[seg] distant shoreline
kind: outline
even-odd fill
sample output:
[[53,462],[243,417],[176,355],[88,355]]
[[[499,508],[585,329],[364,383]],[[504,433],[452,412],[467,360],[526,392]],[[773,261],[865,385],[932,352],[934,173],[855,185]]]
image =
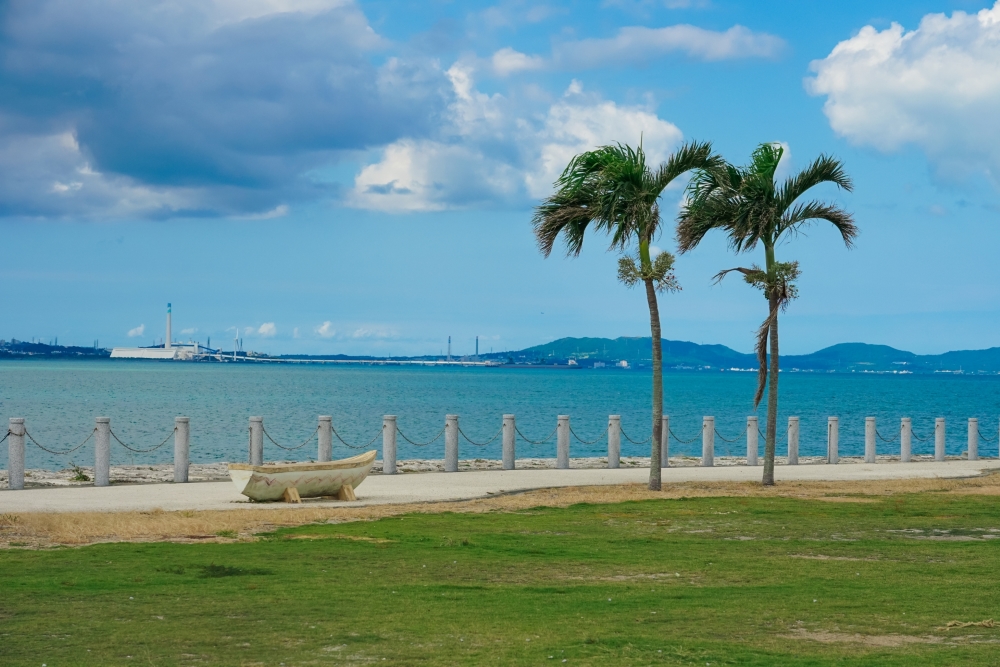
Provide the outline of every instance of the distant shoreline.
[[[176,343],[179,359],[145,359],[149,361],[186,361],[194,363],[261,363],[274,364],[468,366],[543,369],[567,369],[650,370],[652,341],[649,337],[620,337],[615,339],[595,338],[564,338],[522,350],[447,357],[443,355],[397,356],[378,357],[370,355],[271,355],[239,350],[235,352],[205,348],[193,342],[189,344]],[[937,355],[919,355],[887,346],[845,342],[810,354],[781,356],[782,372],[910,375],[917,374],[1000,375],[1000,347],[977,350],[952,351]],[[723,372],[756,372],[759,364],[755,355],[742,353],[722,345],[704,345],[683,341],[663,340],[663,366],[666,371]],[[0,359],[108,359],[113,352],[106,348],[66,346],[0,340]],[[155,346],[147,348],[123,348],[119,351],[157,355],[171,350]]]

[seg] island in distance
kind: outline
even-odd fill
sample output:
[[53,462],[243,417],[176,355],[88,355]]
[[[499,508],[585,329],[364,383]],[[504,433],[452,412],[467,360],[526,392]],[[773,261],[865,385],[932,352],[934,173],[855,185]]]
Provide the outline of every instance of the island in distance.
[[[919,355],[887,346],[861,343],[841,343],[804,355],[781,355],[781,365],[784,372],[836,372],[1000,374],[1000,347],[978,350],[952,351],[937,355]],[[651,337],[585,338],[568,337],[520,350],[486,353],[473,357],[455,357],[461,361],[487,361],[497,365],[542,368],[560,367],[649,369],[651,362]],[[706,371],[757,370],[755,355],[739,352],[723,345],[705,345],[682,341],[663,340],[664,368],[671,371]],[[203,350],[207,352],[198,361],[313,361],[331,361],[368,363],[408,361],[438,361],[444,358],[440,355],[409,357],[387,357],[336,355],[284,355],[272,356],[246,351]],[[47,358],[106,359],[111,355],[107,348],[66,346],[14,340],[0,342],[0,359],[30,359]]]

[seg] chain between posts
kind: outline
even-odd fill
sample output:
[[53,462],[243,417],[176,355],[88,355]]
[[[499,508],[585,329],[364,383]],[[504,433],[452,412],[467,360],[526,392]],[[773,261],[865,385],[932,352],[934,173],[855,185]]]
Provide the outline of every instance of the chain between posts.
[[733,443],[737,442],[747,433],[748,427],[745,427],[743,431],[737,436],[733,439],[728,439],[721,435],[717,429],[715,429],[715,435],[725,442],[729,443]]
[[336,438],[345,446],[352,449],[368,449],[383,433],[385,428],[384,423],[377,434],[365,445],[352,445],[345,441],[331,425],[331,431]]
[[64,452],[56,451],[46,448],[35,440],[25,428],[25,434],[31,442],[42,450],[54,455],[63,456],[70,454],[81,448],[87,443],[97,430],[96,426],[85,439],[77,446]]
[[445,431],[445,428],[443,428],[430,440],[424,443],[419,443],[415,442],[407,437],[397,426],[397,432],[405,441],[414,446],[421,447],[427,446],[431,444],[440,438]]
[[0,439],[0,444],[2,444],[12,433],[9,429],[2,439]]
[[911,430],[911,436],[917,440],[921,442],[925,442],[929,439],[929,435],[927,438],[923,438],[919,437],[916,433]]
[[529,439],[520,431],[519,427],[515,426],[515,430],[518,435],[525,441],[530,444],[535,445],[539,445],[543,444],[552,438],[556,434],[558,430],[558,426],[547,436],[543,439],[539,441],[533,441]]
[[286,447],[276,442],[262,426],[262,432],[273,444],[286,451],[293,451],[301,448],[310,443],[319,429],[319,425],[300,445],[293,447]]
[[622,436],[629,442],[636,445],[642,445],[648,443],[652,440],[652,434],[644,440],[640,441],[636,441],[631,438],[625,433],[623,429],[621,431]]
[[136,453],[149,453],[154,451],[165,445],[177,430],[175,427],[162,442],[150,449],[135,449],[124,443],[114,432],[109,429],[110,435],[122,446],[129,451]]
[[470,438],[462,430],[459,426],[459,433],[471,444],[478,447],[485,447],[493,442],[501,435],[503,431],[502,425],[499,431],[492,437],[487,441],[483,443],[479,443],[474,441]]
[[[878,438],[884,442],[889,443],[895,442],[897,438],[888,439],[881,435],[881,434],[876,427],[875,432]],[[901,431],[898,437],[902,438],[901,437]]]
[[609,431],[610,427],[610,423],[601,434],[596,439],[589,441],[582,439],[573,429],[570,425],[570,431],[573,436],[581,443],[585,445],[590,445],[595,444],[605,437],[605,436]]
[[695,442],[700,436],[695,436],[694,438],[687,440],[683,440],[676,435],[671,428],[669,431],[670,436],[672,436],[675,440],[681,444],[690,444]]
[[985,442],[992,442],[997,441],[997,437],[991,438],[986,438],[981,432],[978,428],[978,425],[977,427],[977,432],[980,438]]

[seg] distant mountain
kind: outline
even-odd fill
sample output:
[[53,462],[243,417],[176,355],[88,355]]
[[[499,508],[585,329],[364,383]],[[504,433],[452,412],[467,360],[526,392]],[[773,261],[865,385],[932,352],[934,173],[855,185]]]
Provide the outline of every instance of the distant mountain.
[[[939,355],[919,355],[887,346],[858,343],[842,343],[805,355],[781,355],[781,366],[786,371],[841,372],[909,372],[920,373],[937,372],[1000,373],[1000,346],[983,350],[952,351]],[[646,337],[620,337],[615,339],[597,338],[565,338],[514,352],[480,355],[485,358],[532,364],[566,364],[571,360],[581,366],[592,366],[596,363],[610,365],[624,360],[634,367],[647,367],[651,365],[652,338]],[[703,345],[682,341],[663,340],[664,367],[670,369],[702,369],[757,368],[755,355],[742,353],[722,345]]]

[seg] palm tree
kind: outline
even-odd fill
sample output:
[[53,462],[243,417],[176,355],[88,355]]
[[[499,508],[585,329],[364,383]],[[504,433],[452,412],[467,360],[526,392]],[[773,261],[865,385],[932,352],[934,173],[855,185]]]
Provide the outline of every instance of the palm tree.
[[658,201],[664,189],[679,176],[693,169],[713,169],[721,166],[721,160],[713,155],[710,143],[687,143],[659,167],[652,169],[646,164],[645,154],[641,145],[636,149],[620,144],[606,146],[575,156],[555,184],[556,192],[535,209],[532,225],[542,255],[549,257],[558,237],[562,235],[569,257],[581,254],[586,229],[593,223],[594,228],[611,236],[610,249],[625,253],[630,247],[638,246],[637,257],[623,255],[619,261],[619,279],[630,287],[642,282],[645,287],[650,317],[653,362],[652,421],[653,427],[649,489],[661,489],[661,470],[660,449],[663,401],[661,332],[657,292],[679,290],[672,270],[674,257],[667,251],[651,258],[650,244],[660,230],[660,219]]
[[822,183],[832,183],[850,193],[852,184],[839,160],[822,155],[806,168],[780,185],[775,182],[775,172],[783,154],[780,144],[762,144],[754,151],[749,166],[737,167],[727,164],[720,168],[700,170],[688,185],[688,199],[680,214],[677,230],[678,247],[681,253],[694,249],[710,230],[719,229],[727,233],[730,247],[737,253],[753,251],[760,243],[764,248],[765,266],[740,267],[720,272],[715,278],[716,283],[732,270],[742,273],[746,282],[762,291],[768,300],[769,314],[758,330],[755,350],[760,364],[754,410],[759,405],[766,385],[768,389],[767,418],[763,485],[774,485],[774,460],[777,425],[779,354],[778,316],[798,294],[794,282],[799,276],[798,262],[777,262],[774,248],[782,238],[796,234],[803,225],[815,220],[826,220],[835,226],[847,247],[851,248],[858,231],[850,214],[837,206],[813,200],[803,203],[795,203],[811,188]]

